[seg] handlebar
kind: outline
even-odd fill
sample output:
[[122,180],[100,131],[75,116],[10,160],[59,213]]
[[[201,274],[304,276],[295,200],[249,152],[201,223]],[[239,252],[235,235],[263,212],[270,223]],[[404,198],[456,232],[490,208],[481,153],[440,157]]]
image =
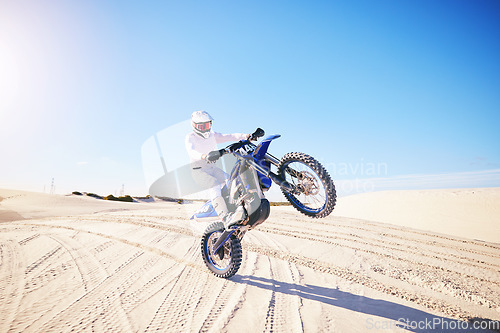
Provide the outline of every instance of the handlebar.
[[209,162],[215,162],[221,157],[226,154],[231,153],[240,148],[244,145],[250,141],[255,141],[259,138],[265,135],[264,129],[258,128],[250,135],[249,139],[240,141],[229,145],[225,148],[223,149],[212,151],[211,152],[207,154],[206,160]]
[[250,138],[248,139],[251,141],[255,141],[259,138],[265,135],[265,131],[263,129],[259,128],[257,128],[255,132],[251,134]]

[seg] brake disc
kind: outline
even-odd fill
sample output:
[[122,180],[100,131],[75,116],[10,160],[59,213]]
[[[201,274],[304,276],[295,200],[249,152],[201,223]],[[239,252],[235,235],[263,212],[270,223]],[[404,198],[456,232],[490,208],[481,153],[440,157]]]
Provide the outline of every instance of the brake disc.
[[310,172],[306,171],[302,171],[298,174],[297,179],[299,180],[299,184],[296,186],[306,195],[315,195],[319,193],[320,188],[317,180]]

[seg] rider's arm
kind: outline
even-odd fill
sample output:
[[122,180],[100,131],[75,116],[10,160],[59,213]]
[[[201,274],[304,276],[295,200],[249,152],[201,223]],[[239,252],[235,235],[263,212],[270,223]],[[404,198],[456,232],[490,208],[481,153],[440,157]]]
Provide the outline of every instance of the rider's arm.
[[192,140],[192,136],[188,135],[185,139],[185,146],[191,161],[195,161],[204,159],[205,158],[205,154],[203,154],[195,149],[195,145],[193,141]]
[[250,135],[249,134],[239,133],[227,134],[223,134],[215,132],[214,135],[215,139],[217,143],[221,143],[231,141],[237,141],[244,140],[248,139]]

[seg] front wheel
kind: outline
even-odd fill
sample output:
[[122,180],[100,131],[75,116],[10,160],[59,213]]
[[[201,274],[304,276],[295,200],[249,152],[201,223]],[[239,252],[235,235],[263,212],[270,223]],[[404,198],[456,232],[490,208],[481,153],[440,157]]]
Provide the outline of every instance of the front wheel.
[[222,278],[230,278],[237,272],[241,264],[242,258],[242,251],[240,241],[234,235],[229,238],[218,251],[214,253],[212,250],[214,245],[217,241],[224,231],[224,225],[220,222],[215,222],[209,226],[205,231],[201,241],[201,247],[203,259],[206,265],[213,274]]
[[282,158],[278,167],[279,173],[284,180],[293,185],[295,189],[295,193],[290,193],[282,189],[283,193],[287,199],[297,210],[306,215],[311,217],[320,218],[328,216],[333,210],[336,202],[336,193],[334,184],[326,169],[315,159],[307,154],[294,152],[287,154]]

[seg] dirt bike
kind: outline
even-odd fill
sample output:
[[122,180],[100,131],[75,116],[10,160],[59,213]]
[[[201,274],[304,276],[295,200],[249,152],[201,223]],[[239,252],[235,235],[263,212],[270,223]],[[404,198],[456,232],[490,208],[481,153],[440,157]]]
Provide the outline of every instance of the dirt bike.
[[[242,254],[241,241],[246,232],[256,227],[262,223],[269,217],[270,205],[264,194],[271,186],[273,182],[280,186],[282,192],[291,205],[303,214],[315,218],[320,218],[328,216],[334,208],[336,201],[336,194],[334,184],[326,169],[316,160],[307,154],[295,152],[287,153],[280,160],[267,152],[271,141],[280,137],[280,135],[268,136],[257,145],[250,141],[256,141],[266,133],[259,127],[249,138],[232,144],[223,149],[210,152],[206,158],[212,162],[227,154],[231,154],[236,158],[236,162],[225,185],[221,189],[222,196],[226,202],[229,211],[234,212],[239,211],[242,217],[241,221],[235,225],[226,228],[222,221],[217,221],[206,228],[201,240],[201,248],[203,260],[211,272],[220,278],[229,278],[237,272],[242,262]],[[198,221],[218,217],[210,200],[190,218]],[[277,167],[277,173],[270,170],[272,166]]]

